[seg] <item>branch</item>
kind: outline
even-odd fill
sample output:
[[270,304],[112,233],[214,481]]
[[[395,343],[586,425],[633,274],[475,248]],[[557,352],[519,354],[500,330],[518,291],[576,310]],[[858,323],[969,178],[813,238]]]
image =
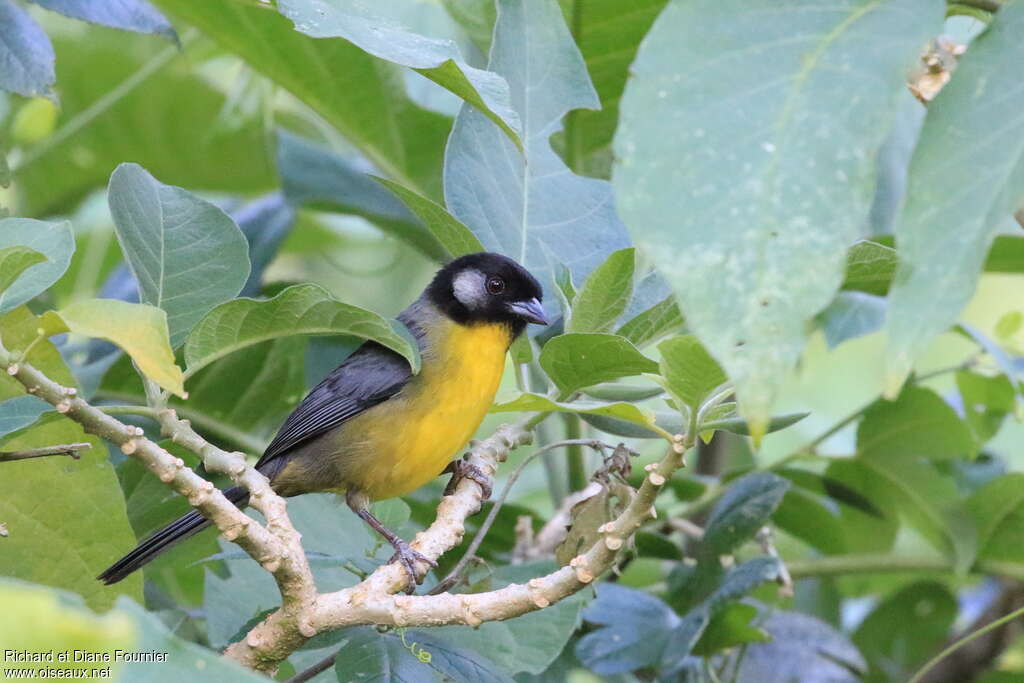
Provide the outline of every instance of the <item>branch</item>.
[[60,455],[66,455],[76,460],[80,458],[78,451],[91,448],[91,444],[83,442],[84,443],[72,443],[11,452],[0,452],[0,462],[7,462],[33,458]]
[[[246,464],[243,454],[223,452],[207,443],[169,410],[163,409],[158,417],[164,429],[174,441],[201,455],[208,470],[228,474],[236,483],[249,488],[254,506],[266,515],[268,526],[264,527],[238,509],[210,482],[199,476],[178,458],[144,436],[140,428],[122,423],[78,397],[74,388],[62,386],[28,363],[18,362],[18,357],[0,345],[0,365],[29,391],[55,406],[57,411],[78,422],[87,431],[119,446],[124,453],[138,460],[215,524],[225,539],[236,542],[274,576],[283,597],[283,612],[298,629],[301,614],[316,596],[315,588],[305,555],[298,543],[297,535],[284,512],[284,501],[271,490],[265,477]],[[303,622],[300,627],[308,631],[308,626]]]
[[[415,627],[460,624],[476,626],[486,621],[505,620],[546,607],[582,589],[611,567],[624,543],[647,520],[656,516],[653,503],[661,488],[682,464],[682,455],[693,442],[693,436],[673,443],[662,461],[648,467],[648,474],[633,500],[617,519],[602,526],[603,539],[563,567],[545,576],[532,579],[526,584],[513,584],[497,590],[477,594],[393,595],[405,587],[408,575],[399,567],[391,564],[380,567],[368,578],[356,586],[332,593],[320,595],[310,611],[311,625],[316,633],[357,625],[370,624],[399,627]],[[465,531],[465,519],[478,510],[482,502],[480,488],[476,483],[464,479],[452,495],[442,499],[434,524],[416,536],[411,547],[430,558],[435,559],[460,542]],[[298,632],[279,612],[270,615],[241,641],[230,646],[225,654],[248,667],[268,671],[301,646],[309,636]],[[493,436],[474,447],[467,457],[468,462],[491,474],[510,450],[531,440],[527,425],[503,426]]]

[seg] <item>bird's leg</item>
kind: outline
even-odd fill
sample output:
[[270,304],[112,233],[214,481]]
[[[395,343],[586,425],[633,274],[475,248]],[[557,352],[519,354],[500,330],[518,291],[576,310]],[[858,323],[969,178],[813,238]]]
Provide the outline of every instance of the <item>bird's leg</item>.
[[369,510],[369,501],[366,495],[360,491],[350,490],[346,495],[346,501],[349,507],[363,520],[382,536],[395,550],[395,554],[389,559],[389,563],[398,561],[405,570],[409,578],[406,593],[411,594],[415,592],[415,586],[422,582],[423,575],[418,572],[418,563],[422,562],[432,567],[438,567],[436,562],[411,548],[408,543],[384,526]]
[[451,473],[452,475],[442,495],[448,496],[453,494],[458,484],[464,479],[470,479],[480,486],[482,493],[482,500],[490,499],[492,492],[492,480],[485,472],[478,467],[469,463],[462,458],[450,463],[441,473]]

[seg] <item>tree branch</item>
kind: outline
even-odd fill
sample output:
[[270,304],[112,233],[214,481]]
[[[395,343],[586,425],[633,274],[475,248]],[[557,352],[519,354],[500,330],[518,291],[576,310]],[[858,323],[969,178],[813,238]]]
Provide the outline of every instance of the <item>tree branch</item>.
[[91,448],[91,444],[85,442],[58,445],[10,452],[0,452],[0,462],[7,462],[33,458],[60,455],[65,455],[77,460],[80,458],[78,451]]
[[234,505],[210,482],[199,476],[179,459],[144,436],[141,429],[121,422],[76,396],[76,389],[59,385],[29,363],[18,362],[19,357],[9,352],[0,343],[0,365],[29,392],[54,405],[58,411],[82,425],[85,430],[119,446],[124,453],[138,460],[215,524],[225,539],[236,542],[273,575],[282,594],[283,604],[282,612],[295,627],[308,631],[308,625],[301,620],[301,614],[314,599],[316,592],[305,555],[298,543],[298,537],[284,511],[284,501],[271,490],[266,479],[247,463],[241,453],[227,453],[208,444],[170,410],[159,410],[160,423],[172,439],[202,456],[208,471],[224,473],[250,490],[253,503],[268,519],[268,527],[262,526]]

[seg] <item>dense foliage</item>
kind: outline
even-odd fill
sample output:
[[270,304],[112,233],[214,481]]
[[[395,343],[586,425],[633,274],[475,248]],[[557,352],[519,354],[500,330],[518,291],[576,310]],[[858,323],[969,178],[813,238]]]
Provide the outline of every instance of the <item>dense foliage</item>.
[[[0,560],[0,645],[25,651],[163,651],[167,661],[117,664],[121,680],[259,680],[219,654],[281,604],[273,578],[235,545],[206,532],[119,584],[104,587],[93,577],[147,535],[189,508],[127,448],[110,447],[15,379],[26,363],[158,441],[157,412],[165,400],[209,442],[256,457],[306,391],[365,339],[376,340],[420,367],[417,348],[396,316],[447,259],[486,248],[518,259],[542,281],[553,326],[513,345],[502,389],[478,437],[524,417],[537,436],[499,471],[495,494],[424,584],[431,587],[457,568],[453,592],[476,593],[542,576],[599,543],[618,551],[614,569],[566,599],[506,621],[407,629],[360,626],[317,635],[280,665],[282,680],[327,660],[313,680],[482,680],[905,681],[950,643],[1021,606],[1024,568],[1024,237],[1012,214],[1024,207],[1024,1],[844,0],[826,6],[800,0],[393,0],[371,3],[313,0],[131,0],[0,2],[0,318]],[[321,592],[354,586],[386,561],[392,551],[331,495],[305,495],[287,503]],[[938,663],[922,681],[1019,680],[1024,642],[1010,619]],[[433,522],[443,480],[404,498],[374,503],[374,513],[407,539]],[[661,491],[642,528],[623,542],[606,534],[647,480]],[[653,468],[683,443],[696,445],[668,481]],[[203,475],[201,457],[167,439],[161,445]],[[14,459],[33,449],[69,444],[76,454]]]

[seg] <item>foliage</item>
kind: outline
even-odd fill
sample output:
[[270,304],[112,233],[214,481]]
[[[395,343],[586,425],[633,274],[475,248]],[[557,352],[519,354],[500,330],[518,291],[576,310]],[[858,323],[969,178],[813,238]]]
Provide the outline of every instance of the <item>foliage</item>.
[[[406,628],[353,627],[318,635],[282,663],[281,678],[330,660],[316,679],[560,681],[585,671],[611,681],[905,681],[964,628],[1014,595],[993,577],[1024,579],[1024,286],[1024,238],[1011,217],[1024,201],[1019,79],[1024,1],[976,11],[978,30],[939,94],[924,106],[906,90],[929,40],[960,27],[937,0],[846,0],[833,7],[762,0],[461,0],[364,3],[135,0],[0,2],[0,167],[0,347],[157,440],[154,392],[211,443],[256,457],[303,394],[364,340],[391,348],[418,370],[421,360],[410,331],[395,318],[448,258],[485,249],[515,257],[541,280],[550,327],[515,342],[503,386],[478,437],[525,413],[541,447],[570,440],[496,486],[517,484],[468,523],[467,541],[443,557],[428,586],[465,559],[457,594],[528,583],[598,543],[617,553],[615,569],[569,597],[505,621]],[[255,680],[218,655],[281,603],[272,577],[236,546],[204,533],[110,588],[92,577],[189,505],[137,460],[89,435],[65,409],[29,395],[11,375],[0,374],[0,639],[21,650],[168,651],[168,663],[114,666],[119,679]],[[310,494],[287,502],[320,591],[350,587],[390,559],[391,549],[327,494]],[[375,502],[374,513],[407,539],[434,521],[440,481],[399,500]],[[650,486],[660,493],[636,535],[611,536],[608,524]],[[975,668],[1019,675],[1002,639]],[[683,443],[697,443],[684,470],[667,480],[656,468]],[[81,455],[4,459],[38,447],[88,443]],[[168,440],[163,447],[221,487],[196,453]],[[468,538],[488,534],[468,557]]]

